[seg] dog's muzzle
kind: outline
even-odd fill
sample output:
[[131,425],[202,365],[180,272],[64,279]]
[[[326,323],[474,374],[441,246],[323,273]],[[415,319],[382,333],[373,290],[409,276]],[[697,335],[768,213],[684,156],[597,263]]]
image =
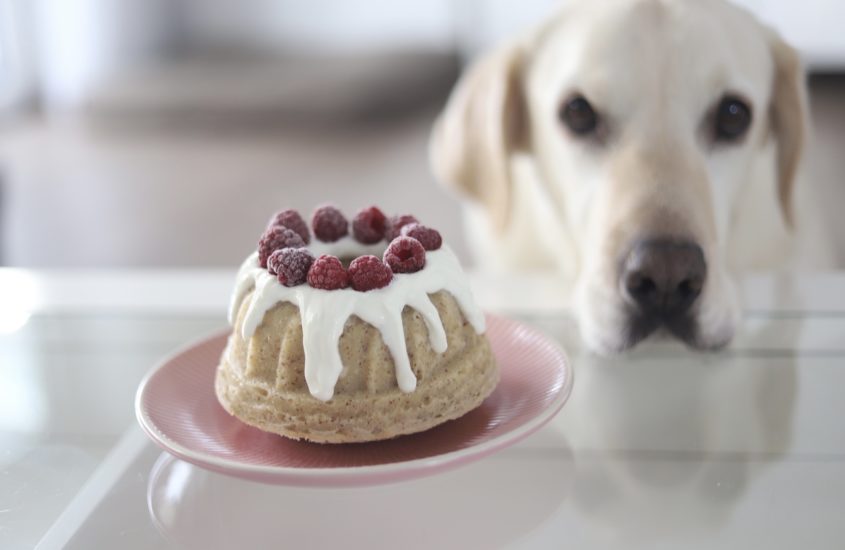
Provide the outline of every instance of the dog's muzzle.
[[700,246],[691,241],[660,238],[638,241],[620,264],[619,291],[630,311],[628,340],[632,345],[646,337],[659,328],[664,327],[677,337],[688,343],[694,343],[696,326],[692,311],[702,292],[706,278],[707,270],[704,254]]

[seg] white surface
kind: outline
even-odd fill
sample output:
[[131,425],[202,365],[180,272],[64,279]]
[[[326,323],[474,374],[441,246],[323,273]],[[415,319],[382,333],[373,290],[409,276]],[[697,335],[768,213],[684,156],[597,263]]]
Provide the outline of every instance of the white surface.
[[[15,295],[24,286],[32,296],[30,304],[31,313],[115,313],[222,314],[224,323],[231,291],[235,282],[236,270],[197,270],[155,269],[141,270],[71,269],[35,270],[0,268],[0,289]],[[795,277],[785,274],[763,274],[747,277],[739,283],[739,289],[746,312],[766,315],[774,312],[780,315],[808,313],[845,314],[845,272],[829,272]],[[518,279],[507,275],[482,274],[469,269],[474,296],[486,309],[504,312],[557,314],[569,306],[564,290],[552,275],[536,274],[520,275]]]
[[73,536],[77,533],[79,526],[88,520],[101,502],[114,487],[120,483],[121,478],[125,473],[127,463],[136,459],[139,454],[149,445],[149,441],[136,430],[130,429],[126,433],[103,460],[94,475],[92,475],[73,500],[72,505],[66,508],[39,543],[38,547],[49,548],[60,548],[65,547]]
[[[475,278],[477,294],[485,307],[515,312],[566,345],[577,371],[573,397],[551,424],[519,445],[483,461],[430,479],[366,489],[312,490],[269,487],[215,475],[165,457],[143,439],[132,418],[132,396],[140,378],[160,356],[191,339],[225,326],[225,308],[233,272],[87,272],[19,273],[38,289],[28,322],[15,333],[0,336],[0,548],[32,548],[50,531],[40,548],[84,548],[227,547],[236,535],[261,547],[282,540],[292,546],[324,547],[337,542],[355,548],[404,536],[405,547],[516,548],[752,548],[839,547],[845,535],[845,430],[841,392],[845,379],[845,273],[800,278],[760,277],[744,282],[748,312],[735,346],[719,354],[692,354],[672,342],[650,343],[623,357],[603,359],[581,353],[573,325],[554,299],[554,281],[538,277],[519,287],[514,280]],[[320,528],[318,510],[334,518],[333,529]],[[0,288],[9,281],[9,271],[0,271]],[[130,425],[129,435],[105,458]]]

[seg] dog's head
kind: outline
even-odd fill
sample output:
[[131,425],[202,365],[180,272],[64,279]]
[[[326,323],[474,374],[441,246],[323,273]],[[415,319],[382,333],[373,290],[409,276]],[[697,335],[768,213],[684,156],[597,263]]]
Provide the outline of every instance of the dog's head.
[[515,222],[512,201],[517,191],[512,161],[515,156],[529,157],[552,209],[575,248],[575,304],[587,344],[600,351],[623,350],[656,331],[668,331],[696,348],[718,348],[732,339],[738,311],[725,260],[739,196],[767,154],[772,165],[771,200],[779,200],[784,223],[790,223],[792,185],[803,141],[805,105],[803,75],[796,52],[744,11],[721,1],[689,2],[665,0],[607,0],[576,2],[557,18],[480,60],[460,81],[432,134],[432,160],[437,177],[483,207],[491,231],[505,232]]

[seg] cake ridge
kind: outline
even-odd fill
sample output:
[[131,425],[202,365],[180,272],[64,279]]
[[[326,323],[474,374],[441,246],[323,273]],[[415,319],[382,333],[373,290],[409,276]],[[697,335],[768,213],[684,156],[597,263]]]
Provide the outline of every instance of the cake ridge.
[[[331,400],[343,366],[337,345],[348,318],[354,315],[378,329],[393,359],[398,386],[405,394],[414,391],[416,382],[406,347],[402,313],[406,305],[419,312],[425,323],[432,348],[437,353],[444,353],[448,346],[445,327],[429,295],[444,290],[450,293],[477,334],[485,332],[485,322],[483,314],[476,304],[456,256],[448,246],[444,245],[439,249],[427,252],[425,268],[412,274],[396,274],[391,284],[386,287],[362,293],[351,289],[328,291],[304,286],[286,287],[259,265],[257,252],[247,258],[239,269],[229,311],[229,320],[232,325],[248,293],[253,290],[242,326],[241,336],[246,341],[255,333],[267,311],[280,302],[288,302],[298,306],[302,322],[306,382],[311,395],[322,401]],[[349,249],[351,236],[337,242],[337,248]]]

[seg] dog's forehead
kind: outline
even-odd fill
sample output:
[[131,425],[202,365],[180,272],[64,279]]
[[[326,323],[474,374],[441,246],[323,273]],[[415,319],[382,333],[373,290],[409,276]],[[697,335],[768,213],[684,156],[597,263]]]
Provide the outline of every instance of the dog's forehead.
[[[752,96],[752,100],[764,101],[773,71],[772,62],[763,28],[744,10],[721,0],[694,2],[682,0],[582,0],[575,3],[538,33],[526,76],[530,88],[541,90],[543,94],[567,93],[576,89],[598,102],[619,102],[628,98],[658,97],[668,89],[684,98],[707,100],[726,89]],[[548,98],[556,102],[562,98]]]

